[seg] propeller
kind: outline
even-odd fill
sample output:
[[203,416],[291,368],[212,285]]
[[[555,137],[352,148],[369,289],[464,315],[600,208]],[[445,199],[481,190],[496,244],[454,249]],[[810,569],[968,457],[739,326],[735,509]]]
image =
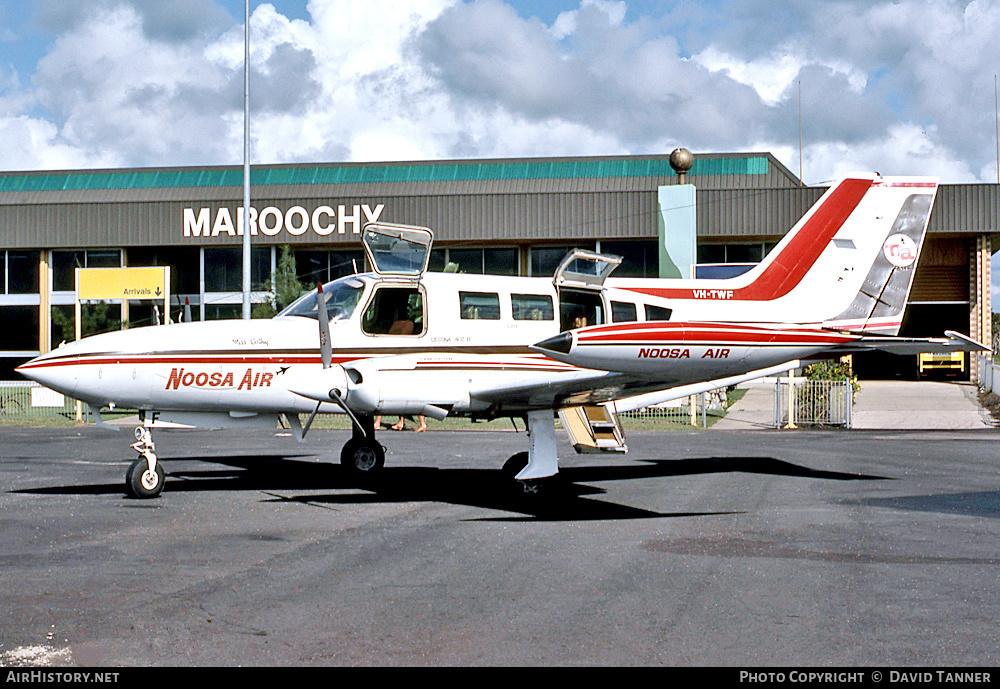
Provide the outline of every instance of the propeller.
[[326,306],[326,296],[323,291],[322,287],[322,283],[317,283],[317,301],[319,328],[320,350],[322,364],[324,369],[330,368],[332,357],[332,346],[330,341],[329,318],[328,312]]
[[[323,370],[330,369],[332,365],[332,346],[329,325],[329,317],[326,305],[326,297],[322,287],[322,283],[317,283],[317,311],[319,326],[320,353]],[[354,425],[362,435],[367,435],[363,426],[348,405],[344,397],[346,390],[342,391],[337,388],[331,388],[328,393],[330,400],[339,405],[351,419]],[[304,438],[323,402],[319,401],[303,427],[302,438]]]

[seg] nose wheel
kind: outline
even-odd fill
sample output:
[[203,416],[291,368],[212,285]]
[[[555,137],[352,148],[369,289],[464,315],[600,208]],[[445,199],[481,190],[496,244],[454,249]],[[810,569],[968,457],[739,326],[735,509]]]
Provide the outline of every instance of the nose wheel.
[[162,491],[165,481],[165,473],[161,464],[157,462],[151,433],[148,428],[138,427],[134,430],[137,441],[131,445],[139,454],[138,458],[131,464],[126,474],[125,485],[127,494],[132,498],[146,499],[158,497]]

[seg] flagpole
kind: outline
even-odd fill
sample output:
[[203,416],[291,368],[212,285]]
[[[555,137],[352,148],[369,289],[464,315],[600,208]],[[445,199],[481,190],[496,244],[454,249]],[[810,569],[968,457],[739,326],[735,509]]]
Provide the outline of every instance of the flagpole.
[[250,205],[250,157],[249,100],[249,0],[245,0],[245,34],[244,67],[244,159],[243,182],[243,240],[242,273],[242,319],[250,319],[251,313],[250,293],[251,287],[251,244],[250,240],[251,230],[249,209]]

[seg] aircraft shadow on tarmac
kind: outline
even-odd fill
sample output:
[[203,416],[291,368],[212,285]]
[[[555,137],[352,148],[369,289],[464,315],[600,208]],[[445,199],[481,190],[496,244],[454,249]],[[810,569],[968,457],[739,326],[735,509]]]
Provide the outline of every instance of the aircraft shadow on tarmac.
[[1000,491],[979,491],[953,494],[938,494],[877,498],[868,498],[844,503],[911,511],[937,513],[996,519],[1000,517]]
[[[704,474],[740,472],[838,481],[877,480],[881,477],[810,469],[770,457],[715,457],[674,460],[641,459],[627,464],[563,468],[558,476],[544,482],[538,495],[527,494],[498,469],[445,468],[386,466],[376,478],[358,478],[337,464],[302,460],[303,455],[265,455],[203,456],[165,459],[167,481],[162,499],[168,499],[171,493],[218,491],[259,491],[268,495],[267,501],[296,502],[315,506],[397,502],[440,502],[515,513],[520,517],[485,517],[478,520],[529,520],[552,521],[614,520],[721,515],[738,512],[663,513],[586,497],[606,494],[606,490],[585,483],[690,476]],[[58,486],[11,491],[16,493],[92,495],[123,494],[123,483],[74,486]],[[191,466],[192,461],[225,466],[216,470]],[[306,491],[296,495],[278,495],[273,491]]]

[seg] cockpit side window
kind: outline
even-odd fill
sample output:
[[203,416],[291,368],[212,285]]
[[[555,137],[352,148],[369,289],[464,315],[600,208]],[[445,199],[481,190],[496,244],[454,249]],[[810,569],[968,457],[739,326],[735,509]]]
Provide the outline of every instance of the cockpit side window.
[[424,312],[423,295],[417,287],[382,287],[377,290],[362,318],[362,328],[365,333],[372,335],[422,335],[424,325]]
[[[327,309],[328,317],[330,322],[349,319],[354,312],[364,291],[364,283],[356,278],[348,276],[326,284],[323,288]],[[281,311],[276,317],[299,316],[318,319],[318,300],[316,290],[312,290]]]

